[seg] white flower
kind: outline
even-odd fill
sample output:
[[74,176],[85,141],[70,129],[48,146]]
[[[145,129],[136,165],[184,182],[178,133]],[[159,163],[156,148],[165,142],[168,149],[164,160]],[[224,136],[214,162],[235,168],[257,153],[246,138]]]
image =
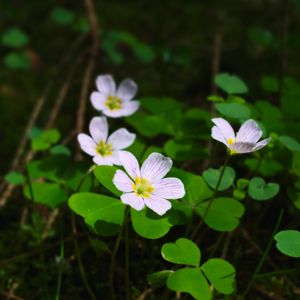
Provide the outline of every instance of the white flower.
[[137,160],[134,155],[124,150],[120,156],[120,160],[127,173],[127,174],[119,169],[114,175],[113,182],[118,189],[124,193],[121,197],[121,201],[137,210],[141,210],[146,206],[158,214],[161,215],[165,214],[171,207],[171,203],[165,199],[181,199],[185,194],[185,190],[182,181],[177,178],[162,178],[168,173],[172,166],[172,160],[158,153],[151,153],[140,168]]
[[109,117],[116,118],[131,115],[137,111],[140,105],[139,101],[132,100],[137,92],[137,86],[135,82],[130,79],[126,79],[121,82],[118,88],[116,88],[116,83],[111,75],[101,75],[96,78],[96,84],[98,91],[91,94],[91,102],[95,109],[102,111],[103,114]]
[[262,148],[267,145],[271,138],[264,139],[258,142],[261,137],[263,133],[256,122],[254,120],[250,119],[243,123],[236,135],[233,129],[229,123],[225,119],[221,118],[215,118],[211,121],[216,125],[212,127],[212,138],[226,145],[230,149],[230,154],[247,153],[253,152],[258,150]]
[[130,146],[134,142],[136,135],[129,132],[124,128],[119,129],[114,132],[108,137],[108,125],[106,117],[94,117],[91,121],[89,125],[89,129],[91,136],[82,133],[78,135],[78,139],[81,149],[88,154],[93,157],[93,161],[98,165],[120,165],[119,155],[124,151],[121,150]]

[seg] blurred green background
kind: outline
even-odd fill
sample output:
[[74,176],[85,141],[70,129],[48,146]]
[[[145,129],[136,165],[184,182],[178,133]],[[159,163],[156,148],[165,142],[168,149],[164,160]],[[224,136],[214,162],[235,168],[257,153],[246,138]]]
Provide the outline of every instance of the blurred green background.
[[[104,73],[112,73],[118,81],[125,77],[132,77],[139,85],[138,97],[149,96],[169,96],[192,105],[207,107],[206,97],[213,92],[212,81],[215,72],[227,72],[239,75],[249,87],[248,101],[265,99],[268,91],[268,101],[279,104],[278,93],[270,94],[274,82],[279,78],[290,77],[289,85],[292,86],[294,106],[288,105],[287,110],[291,118],[298,118],[295,112],[299,109],[300,84],[296,80],[300,74],[299,62],[300,34],[300,1],[258,0],[246,1],[177,1],[95,1],[95,8],[99,23],[99,36],[101,47],[96,60],[96,66],[93,76]],[[0,2],[1,19],[0,23],[1,35],[0,104],[1,134],[1,173],[6,172],[31,113],[39,96],[43,94],[49,82],[54,81],[36,125],[41,127],[45,125],[53,104],[73,65],[81,56],[82,60],[75,72],[62,108],[63,118],[59,118],[55,125],[65,135],[74,128],[84,69],[89,55],[91,40],[88,34],[89,26],[84,1],[32,1],[28,2],[15,0]],[[88,115],[93,116],[96,112],[88,105]],[[59,62],[65,56],[64,68],[59,68]],[[296,130],[291,135],[297,136]],[[73,46],[79,40],[79,45]],[[89,90],[94,88],[92,83]]]

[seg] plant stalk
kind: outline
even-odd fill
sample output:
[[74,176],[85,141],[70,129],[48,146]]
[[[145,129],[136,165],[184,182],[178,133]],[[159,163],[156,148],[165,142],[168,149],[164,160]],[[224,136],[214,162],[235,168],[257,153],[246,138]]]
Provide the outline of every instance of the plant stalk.
[[196,227],[191,235],[191,239],[194,239],[196,235],[201,228],[209,211],[211,207],[216,194],[217,193],[223,177],[226,167],[227,167],[230,156],[230,154],[227,154],[225,160],[219,177],[212,197],[209,201],[209,202],[200,221]]

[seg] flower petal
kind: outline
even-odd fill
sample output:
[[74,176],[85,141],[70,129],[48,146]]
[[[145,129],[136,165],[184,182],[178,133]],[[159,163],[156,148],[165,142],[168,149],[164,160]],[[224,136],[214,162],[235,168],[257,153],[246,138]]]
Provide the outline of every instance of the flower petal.
[[92,156],[96,155],[96,144],[93,139],[89,136],[85,134],[79,134],[77,138],[81,148],[83,151]]
[[254,148],[255,151],[259,150],[264,147],[270,142],[271,138],[270,136],[269,138],[267,138],[257,143]]
[[153,153],[148,156],[148,157],[144,162],[141,168],[141,176],[146,179],[153,182],[158,180],[162,178],[168,173],[172,166],[172,161],[170,158],[166,157],[159,153]]
[[136,95],[137,91],[137,84],[131,79],[124,79],[120,84],[117,90],[117,96],[121,98],[124,101],[128,101],[132,99]]
[[111,110],[106,107],[102,112],[105,116],[113,118],[118,118],[123,116],[123,111],[122,113],[121,109],[117,110]]
[[237,133],[236,138],[236,142],[241,142],[256,143],[261,137],[263,132],[262,131],[254,120],[250,119],[245,122],[242,125]]
[[145,204],[144,205],[144,200],[142,197],[138,197],[135,193],[125,193],[120,197],[122,202],[129,205],[136,210],[140,211],[141,210],[144,208]]
[[106,117],[93,117],[91,121],[89,127],[90,132],[92,137],[96,143],[97,145],[102,139],[105,143],[106,142],[108,134],[108,125]]
[[133,114],[138,110],[140,106],[140,102],[135,100],[134,101],[130,101],[123,103],[122,108],[121,108],[123,116],[129,116]]
[[225,138],[221,131],[217,126],[213,126],[212,129],[211,134],[213,139],[214,139],[226,145],[227,147],[228,145],[228,143]]
[[111,156],[106,156],[104,157],[100,155],[97,155],[93,157],[93,160],[95,164],[100,165],[107,165],[111,166],[114,165],[114,157],[110,155]]
[[162,215],[166,213],[171,207],[171,203],[168,201],[160,197],[154,196],[156,195],[151,195],[150,197],[146,198],[144,198],[145,205],[152,210],[161,216]]
[[236,142],[230,145],[230,149],[237,153],[247,153],[254,152],[255,150],[255,144],[253,143],[240,142]]
[[185,194],[185,189],[183,184],[181,180],[177,178],[163,178],[153,185],[154,189],[153,194],[156,196],[167,199],[178,199],[182,198]]
[[120,161],[122,165],[131,178],[135,180],[136,177],[140,177],[140,170],[138,162],[135,156],[131,153],[127,151],[120,151],[119,156]]
[[98,91],[106,95],[107,96],[111,95],[115,95],[116,89],[116,84],[112,76],[110,75],[101,75],[96,78],[96,84]]
[[116,110],[117,109],[111,110],[106,107],[103,111],[103,114],[109,117],[113,118],[117,118],[131,115],[137,111],[140,105],[140,102],[138,101],[129,101],[127,102],[122,102],[121,107],[120,109]]
[[114,176],[113,181],[114,185],[118,188],[117,189],[123,192],[133,192],[133,183],[126,173],[121,170],[117,170]]
[[92,104],[95,109],[101,111],[107,108],[105,104],[107,97],[107,96],[102,93],[97,92],[93,92],[91,95],[90,99]]
[[126,129],[125,128],[121,128],[112,133],[109,137],[107,142],[112,145],[113,148],[116,149],[123,149],[129,147],[134,141],[136,137],[136,135],[131,133]]
[[221,134],[223,135],[228,146],[228,140],[231,139],[235,140],[235,134],[233,129],[229,123],[229,122],[222,118],[213,118],[212,121],[219,129]]

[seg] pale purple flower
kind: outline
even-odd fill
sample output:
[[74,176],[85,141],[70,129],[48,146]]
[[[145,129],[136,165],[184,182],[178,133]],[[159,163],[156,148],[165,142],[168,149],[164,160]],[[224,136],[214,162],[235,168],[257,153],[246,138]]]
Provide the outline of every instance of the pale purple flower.
[[91,136],[82,133],[78,135],[78,141],[82,150],[91,156],[93,156],[93,161],[98,165],[120,165],[119,155],[124,151],[121,150],[130,146],[134,142],[136,135],[129,132],[124,128],[119,129],[114,132],[108,137],[108,125],[106,117],[94,117],[91,121],[89,125],[89,129]]
[[120,156],[120,160],[127,173],[127,174],[119,169],[114,175],[113,182],[118,189],[123,192],[121,199],[122,202],[129,205],[138,211],[143,209],[146,206],[158,214],[161,215],[165,214],[171,207],[171,203],[165,199],[181,199],[185,194],[185,190],[182,181],[177,178],[162,178],[168,173],[172,166],[172,160],[158,153],[151,153],[140,168],[137,160],[134,155],[124,150]]
[[99,110],[105,115],[109,117],[116,118],[131,115],[137,111],[140,105],[139,101],[132,100],[137,92],[137,86],[135,82],[131,79],[126,79],[121,82],[118,88],[116,87],[116,83],[111,75],[101,75],[96,78],[96,84],[98,91],[91,94],[91,102],[95,109]]
[[229,122],[222,118],[215,118],[211,121],[216,125],[212,127],[212,138],[224,144],[229,148],[230,154],[249,153],[259,150],[268,144],[271,138],[267,138],[258,142],[261,137],[263,133],[256,122],[254,120],[250,119],[243,123],[236,135],[234,131]]

